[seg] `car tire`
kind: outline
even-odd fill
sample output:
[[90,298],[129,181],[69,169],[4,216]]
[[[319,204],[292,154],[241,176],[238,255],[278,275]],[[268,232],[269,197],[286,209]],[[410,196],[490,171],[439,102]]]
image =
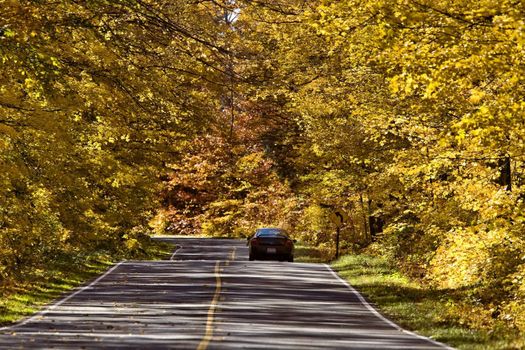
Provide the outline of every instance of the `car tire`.
[[294,256],[292,255],[291,254],[288,258],[288,262],[293,262],[294,260]]
[[254,261],[255,259],[255,258],[251,253],[249,256],[249,261]]

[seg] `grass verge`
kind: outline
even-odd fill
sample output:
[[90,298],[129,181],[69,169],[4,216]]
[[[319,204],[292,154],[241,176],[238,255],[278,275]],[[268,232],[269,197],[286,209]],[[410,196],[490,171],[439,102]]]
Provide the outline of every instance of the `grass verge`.
[[[130,257],[123,255],[114,256],[106,252],[97,252],[86,256],[82,255],[63,257],[45,266],[31,270],[11,281],[3,281],[0,287],[0,326],[5,326],[13,323],[36,312],[43,306],[58,298],[64,294],[92,279],[99,275],[110,267],[113,263]],[[164,242],[152,240],[139,255],[134,255],[133,258],[153,260],[159,260],[169,258],[173,250],[173,246]]]
[[525,341],[522,335],[500,323],[496,323],[490,328],[474,328],[465,326],[462,321],[463,317],[458,312],[457,305],[461,305],[467,297],[467,291],[455,290],[442,290],[432,289],[420,282],[412,280],[404,276],[393,266],[384,259],[365,255],[347,255],[332,263],[332,267],[355,288],[359,290],[362,294],[386,316],[404,328],[411,330],[459,349],[482,350],[525,349]]
[[299,241],[295,246],[294,251],[294,261],[298,262],[313,263],[324,263],[328,261],[326,253],[317,247],[312,247],[305,244]]

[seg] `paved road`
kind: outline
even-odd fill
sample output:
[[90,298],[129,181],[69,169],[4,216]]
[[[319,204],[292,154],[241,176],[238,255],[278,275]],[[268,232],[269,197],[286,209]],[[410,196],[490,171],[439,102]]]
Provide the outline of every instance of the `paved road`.
[[309,349],[447,349],[443,345],[402,330],[373,310],[364,300],[324,264],[291,263],[264,261],[247,262],[247,249],[243,240],[179,239],[167,239],[180,246],[169,261],[152,262],[134,261],[120,263],[96,280],[53,304],[34,316],[12,327],[0,329],[0,349],[36,348],[79,349]]

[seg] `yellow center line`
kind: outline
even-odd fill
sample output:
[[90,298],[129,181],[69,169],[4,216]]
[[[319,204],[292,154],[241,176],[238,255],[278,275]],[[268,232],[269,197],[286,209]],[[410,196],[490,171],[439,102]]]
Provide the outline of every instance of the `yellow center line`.
[[197,350],[205,350],[208,346],[213,336],[213,324],[215,312],[218,303],[221,290],[220,265],[220,261],[216,261],[215,270],[216,286],[215,293],[213,298],[209,309],[207,315],[206,332],[204,337],[198,345]]

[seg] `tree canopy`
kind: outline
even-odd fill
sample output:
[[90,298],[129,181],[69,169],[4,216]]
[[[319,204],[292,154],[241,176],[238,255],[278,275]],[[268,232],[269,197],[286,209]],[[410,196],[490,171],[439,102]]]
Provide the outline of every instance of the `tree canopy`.
[[410,273],[439,288],[470,288],[473,296],[497,317],[525,330],[524,165],[525,85],[525,5],[520,1],[382,0],[371,1],[233,0],[110,0],[72,1],[0,0],[0,275],[3,279],[59,255],[107,247],[132,251],[140,248],[142,236],[152,225],[163,232],[244,237],[259,225],[284,225],[299,238],[332,252],[333,228],[328,218],[330,208],[343,208],[351,218],[343,230],[343,247],[385,254]]

